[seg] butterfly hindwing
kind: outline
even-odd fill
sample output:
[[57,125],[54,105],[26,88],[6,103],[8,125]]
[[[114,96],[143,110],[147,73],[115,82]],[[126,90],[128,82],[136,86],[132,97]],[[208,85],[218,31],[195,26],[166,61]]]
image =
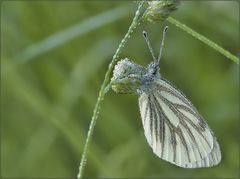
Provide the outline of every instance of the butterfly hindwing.
[[142,93],[139,99],[139,104],[142,121],[146,138],[154,153],[161,158],[174,164],[181,167],[188,168],[210,167],[218,164],[221,159],[220,149],[216,139],[213,133],[201,116],[185,95],[168,82],[161,79],[159,79],[154,82],[154,88],[150,92]]

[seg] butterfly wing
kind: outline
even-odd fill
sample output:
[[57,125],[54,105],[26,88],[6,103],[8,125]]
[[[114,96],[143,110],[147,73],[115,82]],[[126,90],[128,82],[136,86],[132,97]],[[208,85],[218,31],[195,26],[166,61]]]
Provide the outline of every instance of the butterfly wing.
[[165,80],[159,79],[154,84],[154,89],[150,92],[141,94],[139,100],[139,104],[142,121],[146,138],[154,153],[159,157],[178,166],[186,168],[191,168],[210,167],[218,164],[221,159],[221,155],[219,146],[214,134],[189,100],[177,89],[171,84]]

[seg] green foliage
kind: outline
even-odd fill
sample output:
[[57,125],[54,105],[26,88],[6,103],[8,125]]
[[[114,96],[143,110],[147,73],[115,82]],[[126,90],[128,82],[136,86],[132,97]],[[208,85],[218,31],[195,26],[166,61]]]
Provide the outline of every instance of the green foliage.
[[[130,24],[136,5],[130,2],[92,1],[45,1],[41,2],[21,1],[6,1],[1,4],[1,104],[1,176],[6,177],[76,177],[87,132],[97,95],[109,63],[113,55]],[[230,178],[239,176],[238,166],[239,162],[238,155],[238,134],[237,121],[239,117],[239,107],[238,96],[239,86],[237,65],[223,56],[168,22],[160,24],[144,23],[136,30],[123,50],[120,58],[128,57],[137,63],[144,65],[148,64],[151,58],[142,35],[142,30],[146,30],[155,48],[159,47],[163,26],[170,25],[160,66],[161,74],[166,78],[171,81],[189,97],[202,114],[215,133],[219,141],[224,159],[219,166],[212,168],[189,170],[179,168],[161,160],[153,154],[144,137],[137,101],[137,96],[131,95],[117,95],[111,92],[106,96],[101,109],[98,124],[92,139],[89,151],[89,161],[84,174],[87,177],[220,177]],[[238,18],[239,4],[235,2],[194,2],[184,1],[173,16],[236,55],[239,49],[238,32],[239,27]],[[79,27],[74,31],[70,30]],[[106,13],[107,17],[102,16]],[[88,20],[95,19],[93,22]]]

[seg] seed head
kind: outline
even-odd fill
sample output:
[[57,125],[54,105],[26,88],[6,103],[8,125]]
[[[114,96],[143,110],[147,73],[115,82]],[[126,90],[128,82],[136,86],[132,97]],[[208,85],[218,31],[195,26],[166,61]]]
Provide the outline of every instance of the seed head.
[[160,0],[158,1],[149,1],[148,4],[149,5],[146,11],[147,11],[144,18],[148,21],[151,22],[160,22],[165,20],[170,14],[172,12],[178,8],[176,7],[180,4],[180,0]]

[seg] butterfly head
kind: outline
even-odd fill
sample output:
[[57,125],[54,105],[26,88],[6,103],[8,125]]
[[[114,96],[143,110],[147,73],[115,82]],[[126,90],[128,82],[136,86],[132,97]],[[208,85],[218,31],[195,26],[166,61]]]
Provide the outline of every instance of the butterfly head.
[[155,78],[158,77],[156,78],[160,77],[159,69],[159,65],[158,62],[154,61],[148,65],[147,70],[147,74],[146,75],[150,76],[151,78]]
[[137,93],[137,90],[141,88],[143,76],[146,74],[146,69],[143,67],[133,62],[126,58],[118,62],[114,69],[113,74],[113,76],[111,80],[112,89],[117,93]]

